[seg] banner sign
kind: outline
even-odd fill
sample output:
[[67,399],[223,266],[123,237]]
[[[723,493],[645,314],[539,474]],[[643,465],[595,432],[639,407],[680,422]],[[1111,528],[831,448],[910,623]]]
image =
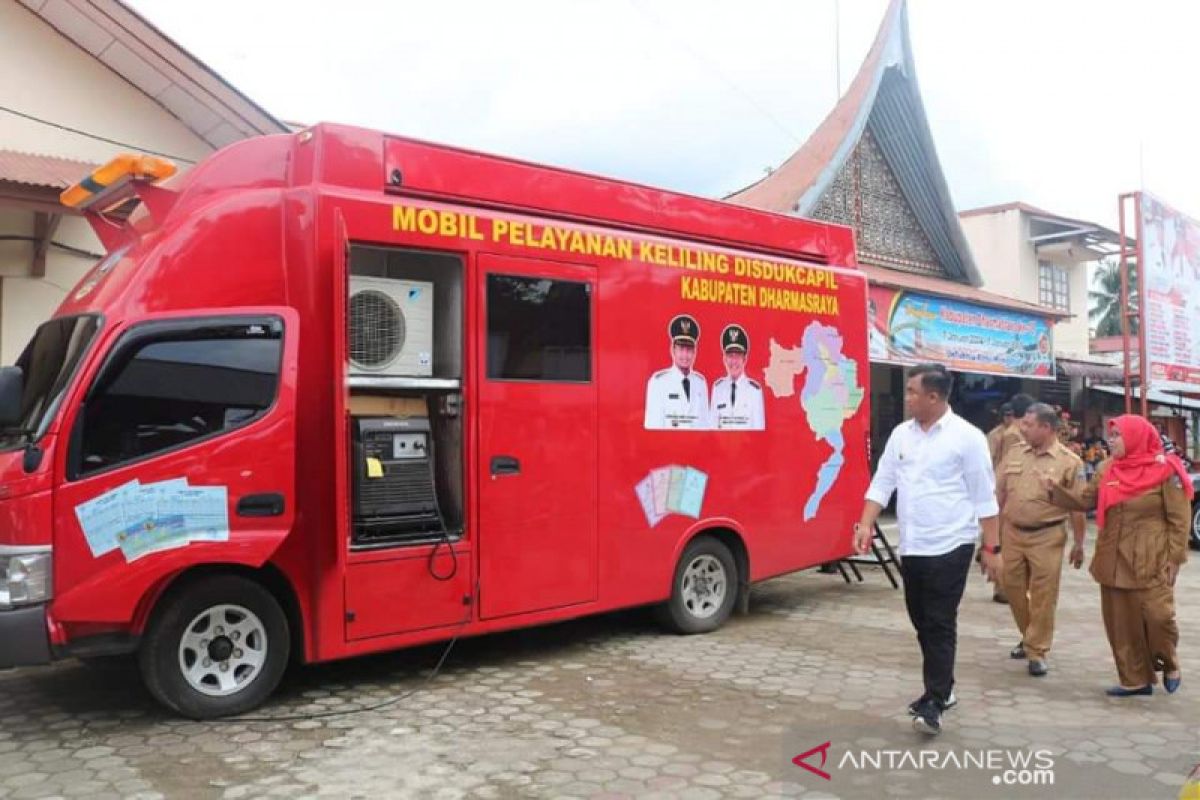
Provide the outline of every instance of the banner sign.
[[872,286],[869,295],[870,359],[874,362],[908,365],[925,362],[940,363],[955,371],[1001,375],[1035,379],[1053,379],[1055,375],[1051,325],[1046,318],[1009,310],[992,308],[958,300],[902,291],[880,286]]
[[1152,196],[1142,193],[1140,199],[1142,250],[1141,259],[1146,297],[1143,318],[1149,384],[1152,389],[1176,392],[1200,393],[1200,223],[1163,204]]

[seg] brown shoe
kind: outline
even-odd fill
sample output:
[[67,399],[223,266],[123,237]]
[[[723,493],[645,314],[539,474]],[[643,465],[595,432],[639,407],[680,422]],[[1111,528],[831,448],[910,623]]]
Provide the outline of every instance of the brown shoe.
[[1004,604],[1008,604],[1008,599],[1004,591],[1000,589],[995,589],[993,595],[993,601],[997,603]]

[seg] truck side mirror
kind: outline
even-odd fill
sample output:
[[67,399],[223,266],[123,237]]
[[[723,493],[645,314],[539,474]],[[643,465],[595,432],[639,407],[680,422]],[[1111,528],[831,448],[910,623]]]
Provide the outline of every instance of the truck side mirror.
[[0,367],[0,426],[11,426],[17,424],[21,418],[21,410],[23,391],[23,371],[20,367],[12,366]]

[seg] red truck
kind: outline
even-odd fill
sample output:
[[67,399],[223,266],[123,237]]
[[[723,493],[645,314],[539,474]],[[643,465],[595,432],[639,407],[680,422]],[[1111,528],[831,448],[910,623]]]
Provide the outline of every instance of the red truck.
[[135,653],[149,692],[179,714],[200,719],[243,712],[267,698],[290,661],[317,662],[652,603],[677,632],[709,632],[747,604],[750,583],[848,555],[851,525],[868,482],[867,292],[850,229],[343,126],[323,125],[227,146],[173,182],[171,164],[147,157],[120,157],[65,192],[62,199],[92,220],[108,252],[33,336],[17,364],[0,372],[0,667]]

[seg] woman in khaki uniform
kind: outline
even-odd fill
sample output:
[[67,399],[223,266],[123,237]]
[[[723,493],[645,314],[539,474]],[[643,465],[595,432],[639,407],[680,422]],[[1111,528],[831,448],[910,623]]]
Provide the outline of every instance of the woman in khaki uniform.
[[1158,670],[1162,670],[1165,689],[1171,694],[1179,688],[1181,676],[1177,655],[1178,627],[1175,618],[1173,589],[1179,566],[1186,561],[1192,485],[1185,466],[1177,456],[1165,454],[1156,429],[1142,417],[1124,414],[1111,422],[1109,436],[1112,453],[1085,487],[1078,490],[1065,488],[1048,476],[1044,483],[1054,503],[1066,509],[1082,511],[1096,508],[1099,534],[1089,572],[1101,586],[1102,615],[1121,684],[1108,690],[1109,696],[1151,695]]

